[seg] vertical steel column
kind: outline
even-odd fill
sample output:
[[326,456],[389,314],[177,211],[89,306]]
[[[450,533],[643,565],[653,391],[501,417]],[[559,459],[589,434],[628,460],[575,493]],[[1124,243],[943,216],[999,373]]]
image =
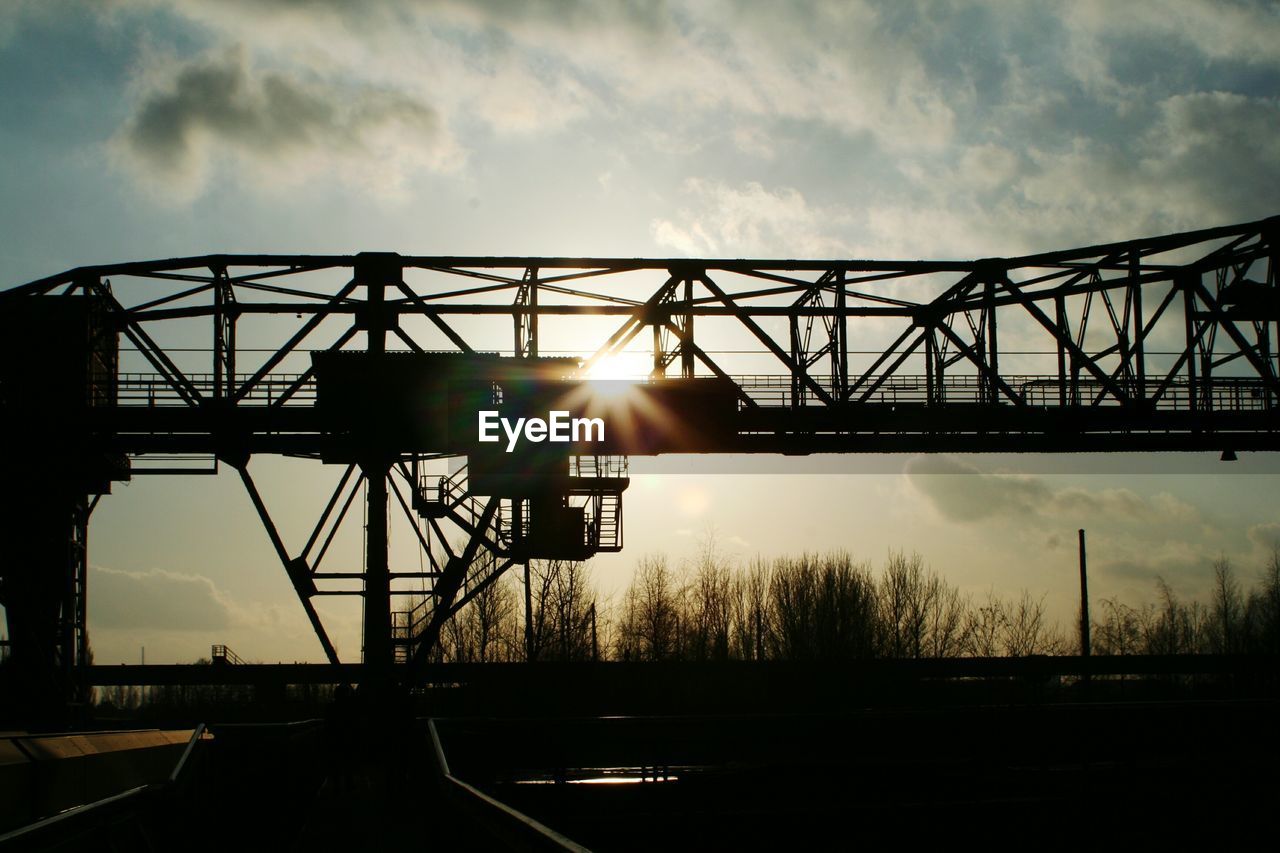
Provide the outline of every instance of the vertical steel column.
[[836,393],[832,395],[838,400],[845,400],[849,383],[848,362],[847,317],[846,313],[847,297],[845,286],[845,274],[843,270],[837,276],[835,295],[835,316],[833,324],[833,362],[836,384]]
[[538,358],[538,270],[535,266],[529,270],[529,289],[527,331],[527,354],[531,357]]
[[64,675],[70,681],[74,676],[77,667],[87,663],[88,649],[87,624],[87,546],[88,502],[84,496],[77,496],[69,508],[70,521],[67,539],[67,563],[64,576],[64,588],[60,616],[59,662]]
[[[996,281],[989,279],[985,282],[984,294],[988,303],[986,309],[987,318],[986,327],[986,347],[985,360],[993,376],[999,376],[998,350],[996,308],[994,304]],[[998,403],[999,395],[999,389],[994,379],[988,378],[989,403]]]
[[1139,401],[1146,401],[1145,337],[1144,330],[1144,316],[1142,298],[1140,255],[1136,248],[1131,251],[1129,260],[1130,288],[1132,296],[1132,306],[1134,330],[1134,339],[1132,343],[1136,372],[1136,395]]
[[933,329],[924,329],[922,333],[924,337],[924,406],[936,406],[937,400],[933,392],[933,348],[937,346],[937,342],[933,338]]
[[932,406],[940,402],[939,397],[936,393],[935,386],[936,381],[935,372],[936,342],[932,328],[925,328],[922,332],[925,348],[926,392],[926,406]]
[[[366,482],[367,521],[364,578],[363,645],[364,681],[381,687],[389,684],[394,651],[392,639],[390,577],[388,562],[387,478],[395,450],[374,439],[364,450],[364,457],[360,466]],[[367,333],[369,353],[375,364],[385,357],[387,332],[395,322],[385,303],[385,288],[400,283],[402,273],[399,258],[393,255],[373,255],[356,260],[355,279],[367,287],[367,300],[363,320]]]
[[513,313],[514,325],[514,353],[516,357],[538,357],[538,351],[538,267],[528,267],[525,272],[524,278],[518,289]]
[[[537,332],[537,267],[530,267],[525,270],[524,278],[517,292],[515,317],[515,357],[520,358],[534,358],[538,357]],[[515,499],[511,501],[512,515],[511,541],[513,549],[523,546],[523,505],[521,500]]]
[[1182,289],[1184,296],[1184,317],[1186,365],[1188,384],[1189,410],[1194,413],[1199,410],[1197,381],[1195,360],[1198,347],[1195,331],[1195,322],[1194,318],[1195,304],[1194,288],[1186,276],[1196,274],[1184,272],[1178,281],[1178,286]]
[[653,344],[653,353],[651,379],[665,379],[666,355],[662,342],[663,327],[661,323],[656,321],[652,324]]
[[799,329],[799,318],[796,309],[803,304],[803,297],[791,308],[792,312],[788,316],[790,343],[790,351],[792,363],[791,392],[791,404],[793,408],[798,409],[802,408],[805,401],[804,386],[801,378],[806,358]]
[[[525,306],[525,310],[516,314],[516,357],[538,357],[538,268],[532,266],[525,270],[525,280],[516,296],[517,303]],[[524,547],[525,537],[525,503],[516,497],[511,503],[511,546],[513,551]],[[532,644],[528,614],[531,608],[529,586],[529,561],[525,559],[525,661],[530,660]]]
[[367,510],[366,545],[366,562],[364,576],[364,626],[363,637],[365,670],[369,679],[383,681],[394,658],[391,640],[390,591],[390,576],[388,562],[387,511],[387,467],[379,465],[370,465],[362,468],[366,481]]
[[235,366],[235,330],[238,311],[233,290],[224,267],[214,270],[215,280],[213,287],[213,344],[214,400],[227,400],[236,387]]
[[1061,295],[1057,295],[1054,300],[1058,333],[1056,337],[1057,347],[1057,362],[1059,385],[1059,405],[1065,408],[1068,404],[1068,397],[1065,341],[1070,334],[1067,322],[1065,306],[1065,298]]
[[22,502],[16,503],[0,521],[0,540],[6,548],[0,566],[4,583],[3,596],[11,654],[7,666],[7,689],[0,691],[0,707],[10,713],[19,712],[46,723],[59,718],[68,702],[83,701],[78,682],[78,667],[88,662],[85,587],[87,560],[85,541],[88,498],[76,485],[63,485],[75,473],[54,467],[51,475],[27,470],[22,477],[54,479],[26,491]]
[[682,378],[693,378],[695,374],[695,356],[693,344],[694,332],[694,315],[692,311],[693,289],[693,278],[686,278],[684,282],[684,297],[687,307],[680,339],[681,373]]
[[[1268,250],[1267,255],[1267,287],[1271,288],[1272,299],[1280,289],[1280,228],[1273,224],[1262,233],[1262,237],[1267,243]],[[1276,345],[1275,360],[1268,351],[1267,364],[1271,366],[1271,375],[1280,375],[1280,315],[1275,319],[1276,335]],[[1268,385],[1267,390],[1267,410],[1279,403],[1276,399],[1275,393]],[[1271,328],[1264,319],[1261,326],[1266,337],[1267,345],[1270,348]]]

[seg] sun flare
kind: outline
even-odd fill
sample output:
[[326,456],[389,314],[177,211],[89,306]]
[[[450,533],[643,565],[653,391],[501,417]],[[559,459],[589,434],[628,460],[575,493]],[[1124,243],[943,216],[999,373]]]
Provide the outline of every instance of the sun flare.
[[608,381],[634,379],[643,374],[638,373],[632,359],[623,354],[605,355],[593,363],[585,374],[585,378],[591,381]]

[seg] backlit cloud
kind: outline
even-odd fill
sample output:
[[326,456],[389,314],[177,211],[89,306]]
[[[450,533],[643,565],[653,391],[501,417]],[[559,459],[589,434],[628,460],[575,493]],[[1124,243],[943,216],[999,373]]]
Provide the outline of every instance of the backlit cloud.
[[1149,526],[1173,525],[1186,532],[1193,532],[1206,521],[1200,509],[1166,492],[1144,497],[1127,488],[1088,489],[1073,485],[1056,487],[1044,478],[1025,474],[989,473],[948,456],[917,456],[908,462],[906,472],[909,482],[924,495],[941,515],[954,521],[1000,520],[1016,523],[1051,521],[1054,525],[1100,523]]
[[115,146],[140,179],[173,200],[192,199],[216,179],[255,186],[322,175],[392,195],[418,175],[445,172],[469,181],[496,169],[494,140],[557,141],[570,149],[601,149],[638,170],[661,169],[662,178],[641,180],[668,199],[693,174],[692,201],[652,218],[652,245],[685,253],[763,252],[793,256],[844,253],[864,256],[961,257],[1017,253],[1256,218],[1272,213],[1280,174],[1280,143],[1270,131],[1280,115],[1280,57],[1273,48],[1280,17],[1272,4],[1233,2],[1043,4],[882,2],[760,4],[729,0],[633,0],[611,3],[498,0],[372,0],[366,3],[224,0],[114,0],[101,5],[55,4],[52,13],[23,2],[15,18],[95,13],[100,20],[134,20],[158,34],[144,43],[165,45],[161,17],[207,48],[197,59],[156,61],[146,49],[137,56],[138,93]]
[[233,622],[233,605],[208,577],[156,569],[143,572],[127,571],[95,566],[90,572],[90,585],[93,603],[92,626],[109,629],[119,628],[185,631],[207,631],[229,628]]
[[655,243],[685,255],[734,257],[755,256],[828,257],[846,255],[850,247],[835,234],[852,219],[849,211],[839,206],[822,208],[810,205],[798,190],[786,187],[770,190],[753,181],[738,187],[696,178],[685,181],[682,197],[690,202],[672,219],[659,218],[650,223]]
[[125,160],[156,192],[186,199],[203,189],[219,161],[253,172],[260,180],[285,181],[322,174],[359,182],[373,175],[365,166],[378,162],[377,187],[394,189],[408,163],[446,169],[456,159],[433,108],[401,92],[358,85],[339,85],[254,67],[243,50],[235,49],[183,63],[166,62],[153,69],[136,109],[116,141]]

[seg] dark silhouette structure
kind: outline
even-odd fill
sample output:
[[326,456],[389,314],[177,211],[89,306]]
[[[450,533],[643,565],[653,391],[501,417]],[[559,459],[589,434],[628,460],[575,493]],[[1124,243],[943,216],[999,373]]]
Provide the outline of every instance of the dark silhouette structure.
[[[1280,292],[1277,280],[1280,218],[1247,224],[1024,257],[955,262],[572,259],[482,257],[218,255],[79,268],[0,292],[0,422],[18,498],[0,518],[0,595],[9,620],[12,666],[28,693],[63,702],[88,662],[86,565],[88,521],[100,497],[131,476],[211,474],[224,464],[236,469],[331,664],[340,662],[312,603],[320,595],[360,595],[364,604],[363,684],[378,685],[421,674],[444,621],[512,566],[536,558],[580,559],[622,547],[622,495],[629,483],[626,456],[675,452],[776,454],[971,451],[1252,451],[1280,449]],[[306,543],[285,543],[249,470],[258,454],[284,454],[343,466],[343,473]],[[559,408],[613,424],[601,442],[544,443],[516,455],[476,441],[476,414],[487,408],[538,415]],[[321,561],[364,484],[368,537],[361,571],[327,571]],[[652,338],[648,380],[622,395],[593,385],[599,370],[643,334]],[[413,521],[429,568],[407,573],[388,566],[388,506]],[[430,581],[431,593],[421,608],[393,614],[392,591],[403,580]],[[427,474],[433,459],[466,459],[448,475]],[[448,556],[438,560],[422,531],[422,519]],[[500,352],[476,350],[497,335],[512,343]],[[447,544],[457,530],[467,542],[456,554]]]

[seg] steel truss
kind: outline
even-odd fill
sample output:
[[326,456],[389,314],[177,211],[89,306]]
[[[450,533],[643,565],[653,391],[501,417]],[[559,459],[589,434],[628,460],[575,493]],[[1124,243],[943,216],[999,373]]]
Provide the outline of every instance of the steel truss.
[[[31,299],[88,299],[105,311],[128,356],[106,398],[89,400],[78,412],[77,427],[51,446],[22,425],[22,405],[6,402],[7,439],[64,455],[69,437],[85,459],[128,457],[132,475],[209,473],[222,463],[236,469],[331,664],[339,660],[312,603],[332,581],[362,581],[365,607],[365,660],[370,678],[391,673],[394,660],[427,662],[443,622],[523,557],[512,544],[522,523],[520,502],[470,495],[462,478],[428,478],[422,468],[441,448],[366,446],[345,449],[343,473],[305,545],[292,550],[282,539],[248,469],[256,453],[333,460],[336,444],[316,412],[316,377],[308,352],[503,352],[517,359],[545,358],[549,341],[580,361],[584,376],[624,354],[642,351],[649,379],[715,377],[732,384],[739,403],[733,436],[698,451],[721,453],[1280,450],[1277,258],[1280,217],[1254,223],[1022,257],[956,261],[597,259],[487,257],[216,255],[79,268],[0,292],[0,311],[18,316]],[[361,572],[322,572],[322,559],[362,486],[368,513],[366,563]],[[386,528],[392,503],[410,522],[431,569],[397,574],[387,566]],[[409,613],[390,613],[391,583],[400,577],[431,581],[428,603]],[[66,657],[84,645],[83,571],[69,582],[76,624],[62,634]],[[81,495],[102,494],[107,481],[130,475],[101,472],[77,486]],[[5,564],[6,607],[24,607],[12,591],[17,570]],[[428,547],[423,521],[445,550],[442,557]],[[465,546],[452,550],[449,531],[465,534]],[[611,511],[620,537],[620,501]]]

